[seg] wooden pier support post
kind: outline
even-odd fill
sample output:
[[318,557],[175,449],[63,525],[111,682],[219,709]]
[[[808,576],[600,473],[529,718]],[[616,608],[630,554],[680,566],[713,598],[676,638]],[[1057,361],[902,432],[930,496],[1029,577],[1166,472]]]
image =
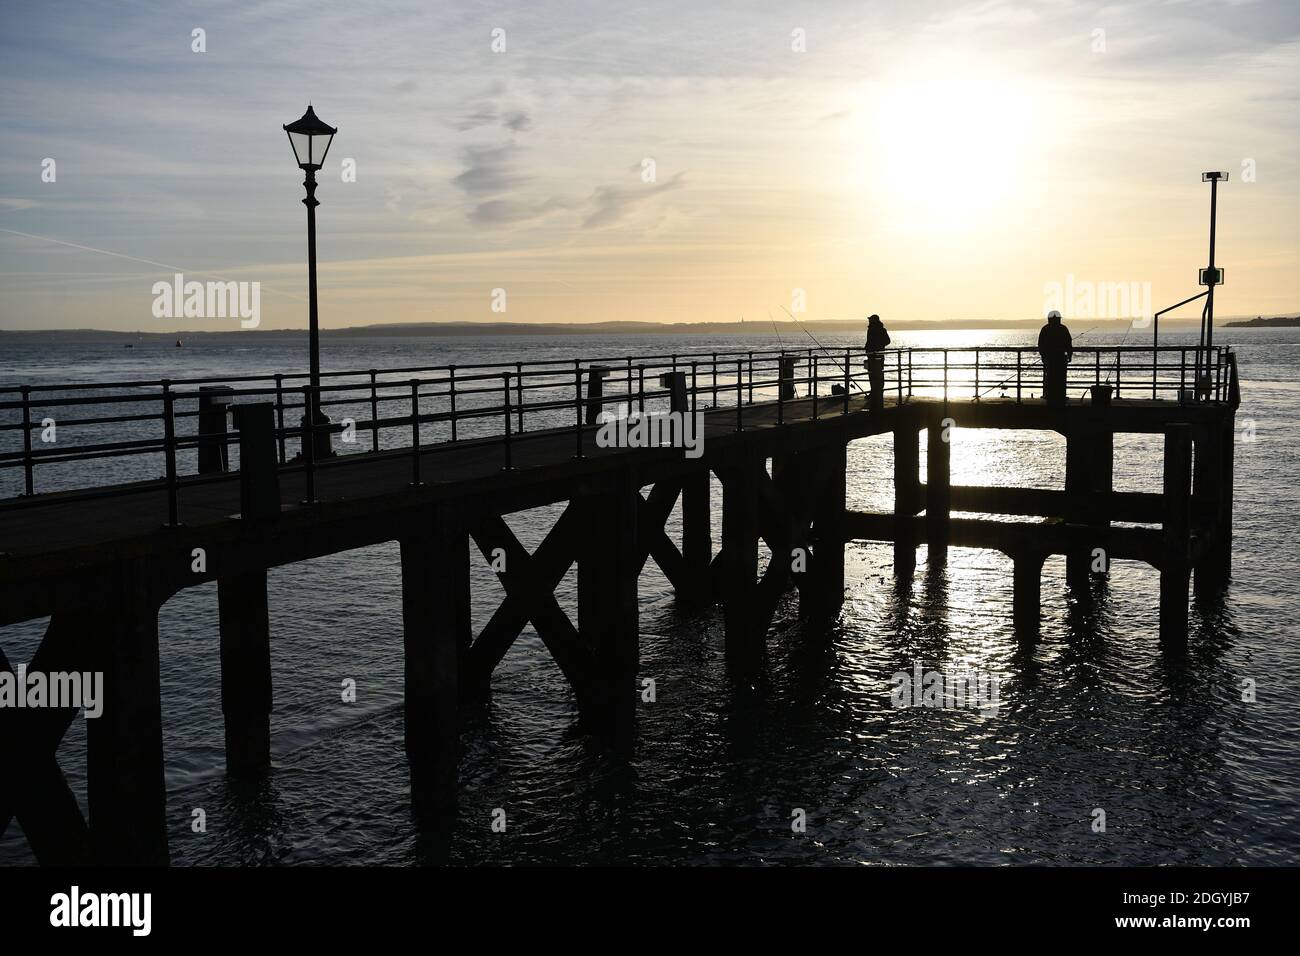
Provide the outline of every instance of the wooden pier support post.
[[766,635],[757,633],[754,611],[757,604],[760,488],[760,470],[766,466],[763,459],[745,448],[739,461],[723,468],[720,474],[723,483],[722,566],[725,648],[728,666],[745,675],[753,674],[761,664]]
[[915,518],[922,506],[919,473],[919,428],[909,415],[907,420],[899,424],[893,431],[894,452],[895,532],[894,564],[896,576],[910,578],[915,571],[916,551],[914,524]]
[[1163,543],[1160,572],[1160,635],[1162,640],[1180,645],[1186,641],[1188,626],[1188,589],[1190,573],[1189,562],[1191,519],[1192,447],[1192,428],[1188,425],[1171,425],[1165,429],[1163,490],[1164,504]]
[[403,582],[402,609],[403,613],[405,664],[405,739],[411,777],[412,804],[420,811],[449,811],[456,806],[459,751],[459,657],[468,642],[467,613],[468,549],[465,528],[448,509],[437,509],[426,525],[400,541]]
[[[1078,429],[1067,434],[1065,490],[1067,494],[1065,519],[1071,523],[1107,527],[1110,522],[1103,498],[1111,493],[1113,485],[1113,432],[1088,429]],[[1087,593],[1094,560],[1093,550],[1100,546],[1100,535],[1096,541],[1071,550],[1066,554],[1067,582],[1071,588]],[[1104,568],[1109,569],[1109,554],[1104,557]]]
[[642,563],[637,529],[640,492],[633,470],[624,467],[611,476],[609,490],[589,499],[590,517],[579,570],[580,636],[593,655],[594,672],[591,676],[589,701],[582,718],[590,728],[618,742],[629,742],[634,728],[637,696],[636,678],[639,665],[638,579]]
[[103,674],[101,715],[87,721],[87,787],[93,859],[98,863],[120,865],[166,865],[169,861],[162,729],[158,619],[160,601],[153,590],[151,572],[145,561],[133,560],[118,565],[107,580],[99,617],[102,629],[91,649],[95,670]]
[[1013,554],[1013,619],[1014,629],[1018,637],[1023,640],[1033,639],[1038,635],[1041,624],[1041,579],[1045,553],[1028,549],[1023,549]]
[[1233,461],[1235,433],[1235,423],[1229,418],[1226,423],[1207,425],[1197,429],[1194,435],[1193,501],[1202,526],[1197,530],[1205,540],[1194,569],[1194,587],[1198,596],[1209,596],[1219,592],[1226,586],[1230,574],[1231,558]]
[[222,709],[224,718],[227,773],[233,776],[255,777],[270,769],[270,716],[272,701],[269,612],[267,593],[267,571],[261,570],[221,578],[218,582]]
[[[825,614],[833,614],[843,605],[845,580],[845,530],[847,445],[841,441],[836,441],[818,452],[814,472],[819,479],[813,508],[814,562],[812,566],[815,576],[816,611]],[[774,556],[774,560],[789,560],[789,556]]]
[[925,508],[929,556],[931,561],[945,557],[947,548],[951,507],[951,427],[947,418],[932,418],[927,426],[927,475]]
[[677,598],[685,600],[706,600],[711,594],[710,566],[713,559],[713,542],[712,537],[710,471],[706,466],[682,478],[681,495],[682,555],[686,569],[687,590],[677,590]]

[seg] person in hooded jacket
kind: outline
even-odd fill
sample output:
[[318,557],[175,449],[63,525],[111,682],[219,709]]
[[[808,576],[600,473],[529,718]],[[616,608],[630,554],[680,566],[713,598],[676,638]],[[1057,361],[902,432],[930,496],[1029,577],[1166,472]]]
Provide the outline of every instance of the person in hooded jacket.
[[877,314],[873,314],[869,317],[865,348],[867,355],[866,361],[870,383],[870,404],[873,411],[883,409],[884,387],[884,357],[882,353],[888,346],[891,340],[889,334]]

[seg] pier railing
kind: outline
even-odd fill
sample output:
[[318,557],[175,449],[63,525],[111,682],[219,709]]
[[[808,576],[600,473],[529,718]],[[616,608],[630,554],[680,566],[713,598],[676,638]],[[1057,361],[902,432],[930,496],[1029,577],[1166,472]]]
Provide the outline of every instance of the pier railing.
[[[504,468],[512,468],[514,446],[535,435],[571,429],[576,457],[583,455],[583,433],[605,418],[637,412],[700,411],[734,406],[737,430],[745,427],[744,408],[759,403],[775,403],[780,424],[788,403],[800,401],[802,418],[842,412],[871,390],[866,351],[862,348],[725,351],[322,372],[317,405],[329,422],[307,422],[311,386],[306,372],[186,379],[8,386],[0,389],[0,511],[58,500],[110,497],[158,487],[167,489],[169,524],[177,523],[182,489],[220,479],[238,468],[238,435],[227,428],[230,407],[265,402],[273,413],[276,454],[282,473],[305,472],[308,502],[313,500],[315,476],[361,452],[409,456],[413,483],[421,483],[421,457],[476,441],[500,442]],[[1069,401],[1094,400],[1093,387],[1108,386],[1114,400],[1226,403],[1236,401],[1235,357],[1228,348],[1083,347],[1075,350],[1066,376]],[[1045,376],[1036,350],[1029,347],[898,348],[877,353],[885,400],[899,402],[917,398],[951,401],[1034,401],[1042,398]]]

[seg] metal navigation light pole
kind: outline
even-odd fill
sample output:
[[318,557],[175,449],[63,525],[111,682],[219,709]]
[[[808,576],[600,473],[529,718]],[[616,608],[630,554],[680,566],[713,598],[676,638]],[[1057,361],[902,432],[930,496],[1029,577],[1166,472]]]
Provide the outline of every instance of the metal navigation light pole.
[[1216,269],[1215,260],[1217,203],[1217,189],[1218,181],[1228,181],[1228,172],[1212,171],[1202,173],[1202,181],[1211,183],[1208,268],[1202,272],[1201,283],[1207,286],[1206,316],[1203,331],[1204,345],[1207,350],[1213,346],[1213,324],[1215,287],[1223,282],[1222,270]]
[[[299,166],[305,173],[306,198],[302,200],[307,209],[309,296],[310,399],[304,426],[310,424],[314,451],[317,447],[314,426],[326,423],[319,410],[320,396],[319,336],[317,294],[315,208],[320,203],[315,199],[316,171],[322,168],[324,160],[337,129],[321,122],[310,105],[302,117],[284,126]],[[328,454],[329,440],[327,435],[324,444]]]
[[[1208,267],[1199,270],[1199,284],[1206,287],[1206,291],[1199,293],[1171,306],[1154,313],[1153,347],[1159,348],[1159,320],[1162,315],[1202,298],[1207,299],[1202,315],[1198,345],[1195,354],[1193,382],[1193,392],[1198,396],[1208,394],[1209,384],[1203,377],[1202,369],[1209,365],[1209,351],[1213,346],[1213,312],[1215,287],[1224,283],[1224,272],[1216,264],[1217,186],[1220,181],[1228,181],[1229,173],[1221,171],[1202,172],[1202,181],[1211,183],[1211,190]],[[1153,356],[1153,365],[1158,361],[1158,356]]]

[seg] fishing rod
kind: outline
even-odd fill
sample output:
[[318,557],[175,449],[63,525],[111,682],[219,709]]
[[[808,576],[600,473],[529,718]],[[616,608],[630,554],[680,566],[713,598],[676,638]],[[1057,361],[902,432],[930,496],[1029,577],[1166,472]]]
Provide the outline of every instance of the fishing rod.
[[868,394],[839,363],[831,352],[801,323],[794,316],[783,304],[780,307],[786,312],[801,330],[803,330],[814,342],[832,361],[840,371],[844,373],[852,386],[856,388],[865,395]]
[[[1010,373],[1000,382],[985,389],[979,394],[978,399],[983,397],[993,390],[998,389],[1005,385],[1013,378],[1022,371],[1018,369],[1017,372]],[[1086,330],[1073,340],[1072,344],[1083,338],[1100,327],[1100,323]],[[1041,366],[1041,356],[1035,354],[1035,362]],[[1035,366],[1031,365],[1031,369]]]
[[[779,344],[783,353],[785,350],[784,343],[779,331],[779,328],[769,308],[767,311]],[[794,398],[798,398],[797,391],[792,381],[790,384],[791,393]],[[780,370],[779,375],[785,373]]]

